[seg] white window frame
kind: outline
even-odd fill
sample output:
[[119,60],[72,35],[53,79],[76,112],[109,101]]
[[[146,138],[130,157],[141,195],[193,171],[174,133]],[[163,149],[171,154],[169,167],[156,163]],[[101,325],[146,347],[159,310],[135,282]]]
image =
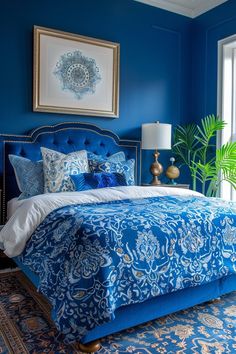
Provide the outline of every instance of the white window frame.
[[[218,41],[218,76],[217,99],[217,114],[228,124],[225,128],[217,134],[217,148],[219,148],[224,144],[228,142],[236,140],[236,35],[233,35],[222,40]],[[232,188],[228,182],[222,181],[220,188],[220,196],[225,199],[230,200],[236,200],[236,191]]]

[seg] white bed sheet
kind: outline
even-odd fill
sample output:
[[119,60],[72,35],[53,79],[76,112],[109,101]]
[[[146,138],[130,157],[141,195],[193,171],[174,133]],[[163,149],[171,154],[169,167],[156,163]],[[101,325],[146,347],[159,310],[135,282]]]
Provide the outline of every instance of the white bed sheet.
[[67,205],[78,204],[93,203],[129,199],[133,199],[149,197],[174,195],[183,196],[203,196],[202,194],[186,189],[162,187],[144,187],[130,186],[128,187],[118,187],[98,189],[79,192],[74,192],[52,193],[35,196],[25,200],[20,201],[14,200],[10,201],[8,207],[9,219],[3,228],[0,233],[0,243],[6,255],[10,257],[18,256],[24,249],[27,241],[37,227],[49,213],[56,209]]
[[7,220],[9,220],[11,216],[15,213],[16,209],[25,201],[23,200],[18,200],[18,198],[14,198],[10,200],[7,204]]

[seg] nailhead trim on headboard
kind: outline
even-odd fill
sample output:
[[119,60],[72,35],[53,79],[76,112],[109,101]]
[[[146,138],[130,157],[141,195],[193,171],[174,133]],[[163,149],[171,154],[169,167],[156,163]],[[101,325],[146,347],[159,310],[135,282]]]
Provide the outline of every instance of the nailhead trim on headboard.
[[84,149],[88,150],[100,155],[107,157],[120,150],[124,151],[127,159],[136,158],[136,183],[140,185],[140,171],[141,165],[140,142],[136,140],[121,139],[115,134],[107,130],[101,129],[95,125],[87,123],[75,122],[67,122],[49,126],[42,126],[32,131],[27,135],[19,135],[1,134],[0,137],[0,168],[2,196],[2,220],[6,219],[6,205],[8,200],[20,194],[19,193],[16,183],[13,169],[7,157],[9,153],[26,157],[33,160],[37,160],[41,159],[40,146],[44,146],[53,149],[66,153],[73,151]]

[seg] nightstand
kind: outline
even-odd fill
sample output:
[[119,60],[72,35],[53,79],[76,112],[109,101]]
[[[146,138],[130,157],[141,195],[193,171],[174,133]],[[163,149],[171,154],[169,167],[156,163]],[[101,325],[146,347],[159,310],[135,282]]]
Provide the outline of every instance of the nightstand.
[[[153,186],[155,187],[167,187],[176,188],[180,188],[189,189],[190,187],[190,185],[188,184],[175,184],[177,185],[169,184],[160,184],[158,185]],[[151,184],[142,184],[142,186],[152,186]]]

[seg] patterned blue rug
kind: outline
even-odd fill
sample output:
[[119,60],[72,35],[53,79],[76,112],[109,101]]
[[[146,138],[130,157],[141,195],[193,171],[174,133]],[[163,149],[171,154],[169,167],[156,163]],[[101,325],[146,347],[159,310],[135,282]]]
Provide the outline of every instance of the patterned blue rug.
[[[214,301],[197,306],[188,310],[182,311],[108,337],[102,339],[102,347],[98,353],[103,354],[113,353],[118,354],[128,353],[145,354],[153,353],[186,354],[236,353],[236,291]],[[74,354],[79,352],[72,346],[65,346],[52,323],[50,319],[50,311],[49,306],[20,272],[0,274],[0,354],[12,353],[17,354],[61,353]]]

